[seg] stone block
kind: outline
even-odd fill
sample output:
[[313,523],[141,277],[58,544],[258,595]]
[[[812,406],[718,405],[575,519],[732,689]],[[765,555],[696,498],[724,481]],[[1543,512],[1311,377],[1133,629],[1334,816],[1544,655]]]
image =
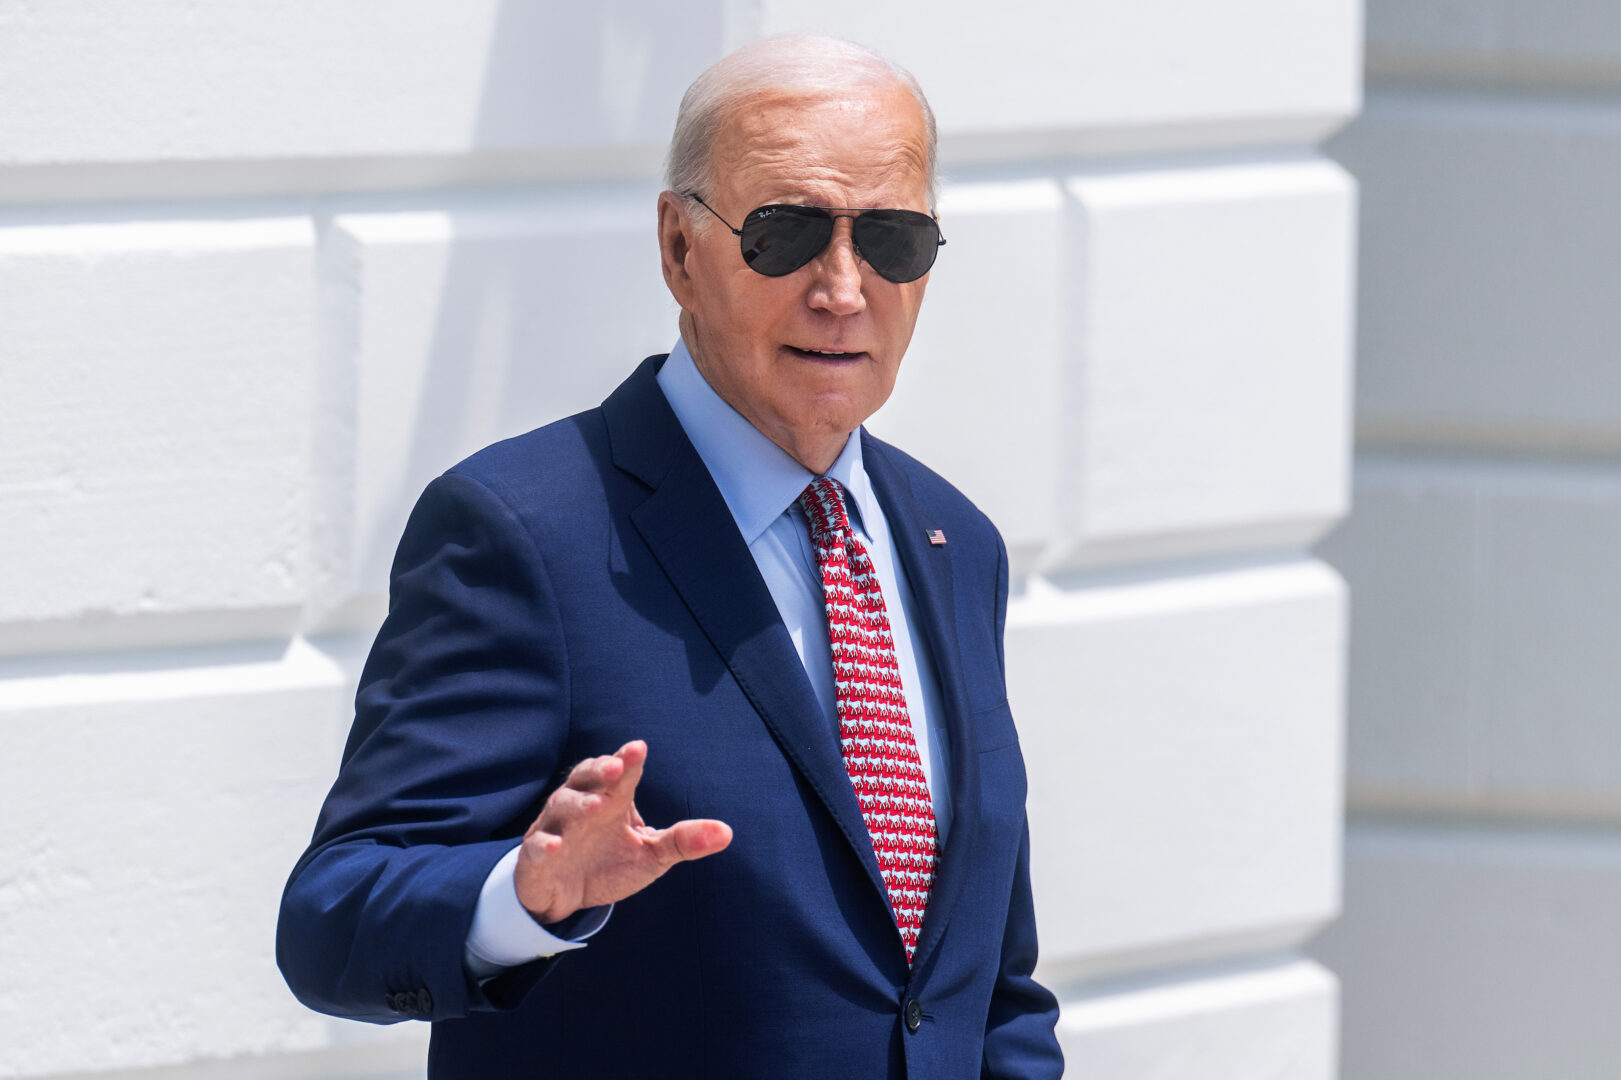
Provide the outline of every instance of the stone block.
[[1621,84],[1621,9],[1607,0],[1368,0],[1366,25],[1369,74],[1375,78],[1414,78],[1484,82]]
[[1466,809],[1496,813],[1621,818],[1621,747],[1613,737],[1617,703],[1621,698],[1621,574],[1613,554],[1621,548],[1621,468],[1611,465],[1429,458],[1409,455],[1364,454],[1358,462],[1355,512],[1320,552],[1343,572],[1352,590],[1349,777],[1352,805],[1393,809]]
[[778,2],[747,6],[718,0],[679,7],[642,3],[545,7],[480,0],[457,4],[417,0],[392,5],[386,27],[358,0],[331,2],[318,19],[265,19],[253,9],[158,0],[133,11],[104,0],[72,0],[0,13],[0,102],[29,103],[0,113],[0,164],[37,167],[119,162],[298,162],[307,178],[312,163],[332,158],[370,169],[361,180],[384,183],[415,159],[440,159],[440,172],[478,165],[460,157],[480,154],[491,169],[582,171],[645,172],[656,164],[684,88],[708,62],[756,35],[808,28],[827,30],[880,47],[916,71],[944,119],[947,143],[969,156],[1037,155],[1088,149],[1127,150],[1242,143],[1315,141],[1356,111],[1360,84],[1359,5],[1351,0],[1304,5],[1268,0],[1211,10],[1163,0],[1106,12],[1052,3],[1028,3],[990,13],[966,3],[861,5],[844,0],[812,11]]
[[1375,443],[1621,447],[1621,367],[1615,361],[1621,313],[1613,298],[1621,291],[1621,219],[1613,212],[1616,178],[1621,175],[1621,104],[1606,98],[1507,98],[1432,92],[1392,93],[1372,96],[1366,115],[1330,147],[1357,177],[1363,194],[1358,386],[1358,430]]
[[1360,90],[1360,5],[1350,0],[1302,4],[1281,0],[1248,0],[1236,5],[1191,5],[1164,0],[1106,7],[1045,1],[989,9],[966,0],[875,4],[835,0],[811,8],[778,0],[758,4],[760,33],[824,29],[877,47],[916,73],[942,122],[942,147],[949,161],[1097,150],[1142,150],[1241,143],[1314,142],[1356,111]]
[[[0,950],[7,958],[0,1008],[8,1023],[0,1049],[0,1075],[33,1077],[327,1048],[368,1042],[376,1030],[311,1014],[292,998],[275,967],[272,945],[280,889],[311,832],[317,809],[334,776],[349,718],[353,673],[307,646],[297,644],[280,656],[252,650],[210,657],[196,666],[140,665],[76,674],[19,675],[0,682],[0,739],[7,748],[3,769],[7,808],[0,827]],[[185,653],[170,653],[173,665],[189,663]]]
[[194,640],[273,633],[290,627],[305,591],[314,345],[313,232],[304,220],[274,219],[0,226],[0,341],[4,342],[5,391],[0,396],[0,554],[7,585],[0,592],[0,653],[50,650],[173,636]]
[[324,605],[335,608],[356,597],[380,598],[386,591],[388,567],[410,509],[427,481],[483,445],[598,404],[648,354],[667,351],[678,337],[677,309],[662,280],[656,246],[655,188],[555,191],[545,199],[488,200],[418,211],[341,215],[333,222],[322,273],[333,342],[328,410],[335,419],[321,453],[329,483],[322,494]]
[[1050,557],[1074,565],[1309,543],[1344,512],[1348,481],[1354,188],[1346,175],[1331,163],[1305,162],[1080,175],[1069,182],[1072,214],[1067,367],[1073,380],[1065,397],[1065,542]]
[[[650,171],[670,134],[681,93],[702,68],[725,50],[724,2],[674,5],[640,3],[536,5],[485,0],[408,0],[390,5],[385,19],[365,0],[332,0],[319,12],[269,17],[260,7],[159,0],[132,7],[102,0],[68,0],[48,5],[8,5],[0,14],[0,166],[55,166],[87,163],[302,162],[307,183],[309,159],[448,159],[448,168],[467,168],[467,156],[584,155],[599,167],[630,151],[639,168]],[[370,180],[387,184],[389,169],[373,169]]]
[[1054,977],[1088,977],[1288,946],[1334,916],[1338,900],[1344,592],[1339,578],[1321,564],[1304,562],[1060,591],[1033,585],[1010,609],[1007,642],[1010,697],[1030,778],[1032,858],[1044,963]]
[[1621,841],[1612,830],[1555,830],[1354,822],[1347,835],[1346,908],[1342,919],[1311,947],[1314,954],[1341,978],[1343,1005],[1343,1080],[1433,1080],[1438,1077],[1504,1080],[1554,1076],[1564,1080],[1609,1080],[1621,1055],[1621,1030],[1613,1021],[1621,1007],[1621,925],[1614,916],[1621,904]]
[[1094,1080],[1142,1080],[1149,1077],[1207,1080],[1334,1080],[1337,1043],[1337,989],[1334,977],[1315,964],[1295,959],[1225,972],[1199,975],[1178,971],[1157,979],[1111,986],[1099,994],[1062,999],[1058,1033],[1066,1058],[1066,1073]]
[[1017,571],[1309,543],[1345,510],[1352,191],[1343,173],[1323,162],[1083,176],[1065,189],[1037,177],[971,180],[946,186],[941,205],[947,238],[894,399],[870,425],[952,478],[1004,528]]

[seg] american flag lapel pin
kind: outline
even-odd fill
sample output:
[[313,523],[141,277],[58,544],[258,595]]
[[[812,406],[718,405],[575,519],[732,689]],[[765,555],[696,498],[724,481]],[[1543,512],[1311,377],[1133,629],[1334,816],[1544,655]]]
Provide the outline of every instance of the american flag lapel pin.
[[934,546],[943,546],[948,542],[942,530],[937,528],[928,532],[927,536],[930,544]]

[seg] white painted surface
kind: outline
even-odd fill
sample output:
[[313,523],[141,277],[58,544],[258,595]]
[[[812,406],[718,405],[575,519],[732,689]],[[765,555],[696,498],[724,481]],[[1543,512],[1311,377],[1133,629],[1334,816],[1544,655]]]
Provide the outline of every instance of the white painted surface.
[[1351,654],[1352,703],[1358,721],[1350,733],[1350,780],[1355,804],[1370,807],[1621,817],[1621,744],[1614,733],[1621,695],[1621,570],[1621,467],[1599,462],[1564,464],[1368,453],[1358,471],[1357,512],[1323,552],[1343,568],[1358,602]]
[[[941,206],[948,242],[896,397],[871,426],[945,472],[1001,524],[1020,571],[1308,544],[1345,513],[1348,476],[1351,282],[1354,188],[1340,168],[1308,159],[1287,164],[1097,172],[1069,177],[1060,190],[1051,179],[987,181],[948,187]],[[972,395],[961,393],[969,380],[983,385]],[[996,456],[982,453],[987,441],[1002,449]]]
[[1369,0],[1367,16],[1369,70],[1378,75],[1417,77],[1461,82],[1500,81],[1530,85],[1618,85],[1617,69],[1621,64],[1621,8],[1607,0],[1431,0]]
[[1092,1080],[1181,1080],[1207,1076],[1288,1077],[1297,1080],[1331,1080],[1338,1027],[1337,982],[1327,971],[1310,962],[1283,962],[1166,983],[1144,980],[1143,984],[1114,987],[1109,993],[1076,1001],[1065,1013],[1058,1031],[1065,1048],[1067,1074]]
[[1011,695],[1031,782],[1032,845],[1045,970],[1065,978],[1150,968],[1298,943],[1334,915],[1338,905],[1341,749],[1338,720],[1342,699],[1343,597],[1338,576],[1320,564],[1303,563],[1028,595],[1011,608],[1007,638]]
[[1071,565],[1311,542],[1344,512],[1348,465],[1353,188],[1341,170],[1323,162],[1087,175],[1069,183],[1078,211],[1071,245],[1086,261],[1071,295],[1076,329],[1071,364],[1080,377],[1068,432],[1067,549],[1056,556]]
[[[312,397],[315,377],[313,230],[303,218],[0,226],[0,516],[0,565],[7,567],[0,595],[0,654],[69,647],[76,634],[124,619],[133,627],[167,616],[233,612],[249,615],[258,634],[268,621],[288,629],[305,595]],[[113,637],[128,645],[142,639],[138,630]]]
[[1355,511],[1320,553],[1344,572],[1352,591],[1348,781],[1350,812],[1345,916],[1312,950],[1344,979],[1346,1080],[1555,1077],[1581,1080],[1621,1075],[1616,1023],[1621,955],[1615,916],[1621,813],[1621,561],[1621,316],[1621,235],[1614,200],[1621,177],[1621,7],[1593,0],[1369,0],[1369,111],[1329,147],[1362,184],[1363,212]]
[[776,0],[760,0],[760,29],[764,34],[810,28],[846,34],[890,53],[913,70],[929,89],[948,142],[973,158],[994,160],[1075,151],[1148,152],[1223,145],[1306,144],[1330,132],[1356,111],[1360,98],[1360,4],[1352,0],[1239,0],[1219,5],[1197,5],[1178,0],[1147,0],[1119,5],[1045,3],[990,9],[967,0],[945,0],[925,6],[834,0],[812,7]]
[[6,747],[5,807],[0,834],[8,868],[0,892],[0,951],[7,959],[0,1008],[5,1030],[0,1075],[27,1077],[316,1048],[332,1042],[337,1025],[292,1003],[270,953],[280,885],[311,833],[310,809],[324,794],[347,725],[353,673],[305,645],[279,656],[215,655],[204,665],[9,679],[0,700],[0,740]]
[[457,156],[469,153],[562,155],[582,151],[607,163],[638,159],[663,146],[682,90],[712,57],[758,35],[811,27],[845,34],[891,53],[931,87],[951,135],[1026,134],[1031,152],[1077,142],[1152,151],[1170,144],[1306,140],[1324,135],[1358,107],[1359,5],[1352,0],[1248,0],[1218,8],[1165,0],[1114,8],[1042,3],[992,13],[970,3],[804,6],[707,0],[679,5],[618,2],[561,7],[495,0],[409,0],[391,5],[386,20],[362,0],[325,2],[318,17],[296,3],[195,5],[165,0],[130,7],[107,0],[66,0],[41,6],[9,0],[0,9],[0,110],[0,162],[14,166],[74,163]]
[[290,0],[251,4],[156,0],[131,7],[112,0],[63,0],[43,5],[7,0],[0,8],[0,145],[4,165],[429,156],[660,146],[667,140],[682,90],[722,48],[722,2],[710,0],[676,6],[628,2],[562,6],[483,0],[403,0],[382,13],[364,0],[326,0],[316,8]]
[[1372,434],[1410,441],[1448,438],[1478,444],[1508,441],[1538,445],[1621,444],[1621,371],[1616,344],[1621,338],[1621,217],[1615,213],[1615,178],[1621,174],[1621,96],[1569,97],[1447,91],[1393,92],[1372,94],[1367,117],[1334,143],[1334,150],[1359,177],[1365,195],[1358,396],[1359,420]]
[[1347,907],[1342,924],[1324,936],[1315,951],[1344,980],[1344,1068],[1346,1077],[1410,1080],[1457,1076],[1491,1080],[1557,1077],[1561,1080],[1611,1080],[1621,1059],[1621,1029],[1614,1023],[1621,1001],[1621,847],[1612,831],[1405,825],[1370,823],[1353,826],[1347,836]]
[[389,565],[411,507],[428,481],[480,447],[596,405],[647,355],[667,351],[677,338],[676,308],[662,280],[651,230],[657,187],[549,192],[546,198],[464,199],[429,209],[339,216],[331,224],[324,269],[334,315],[329,327],[330,412],[344,421],[325,442],[322,499],[330,529],[322,555],[331,575],[323,606],[334,610],[363,597],[383,603]]

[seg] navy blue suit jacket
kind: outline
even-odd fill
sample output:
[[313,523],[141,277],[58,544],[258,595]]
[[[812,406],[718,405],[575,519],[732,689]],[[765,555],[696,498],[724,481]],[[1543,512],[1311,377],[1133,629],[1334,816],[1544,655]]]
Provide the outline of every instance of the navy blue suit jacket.
[[[341,771],[282,899],[277,958],[293,992],[315,1010],[366,1020],[432,1019],[430,1070],[435,1077],[580,1076],[1043,1077],[1061,1073],[1054,998],[1031,978],[1037,950],[1028,869],[1024,766],[1006,698],[1002,649],[1008,562],[996,530],[961,494],[909,457],[862,433],[865,465],[895,536],[941,681],[949,734],[954,817],[910,971],[835,733],[829,730],[784,625],[720,494],[656,385],[657,357],[648,359],[601,407],[486,449],[431,483],[412,514],[394,564],[389,612],[365,667]],[[482,883],[574,762],[636,738],[650,746],[637,806],[651,825],[700,816],[729,822],[736,836],[725,852],[675,869],[618,907],[585,950],[527,964],[479,986],[463,969],[464,943]],[[914,1034],[904,1020],[912,1000],[922,1013]],[[946,546],[926,542],[931,529],[944,530]]]

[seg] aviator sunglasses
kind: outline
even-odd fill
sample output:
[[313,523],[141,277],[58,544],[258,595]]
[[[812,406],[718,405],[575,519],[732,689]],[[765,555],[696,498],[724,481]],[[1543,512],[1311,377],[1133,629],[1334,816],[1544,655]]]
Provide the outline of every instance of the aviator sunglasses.
[[856,254],[885,279],[899,284],[914,281],[929,271],[935,260],[938,248],[946,243],[933,216],[905,209],[832,207],[777,204],[760,207],[747,213],[741,228],[734,227],[693,191],[684,194],[696,201],[739,238],[743,260],[752,270],[769,277],[785,276],[802,267],[825,250],[833,236],[835,217],[852,218],[852,241]]

